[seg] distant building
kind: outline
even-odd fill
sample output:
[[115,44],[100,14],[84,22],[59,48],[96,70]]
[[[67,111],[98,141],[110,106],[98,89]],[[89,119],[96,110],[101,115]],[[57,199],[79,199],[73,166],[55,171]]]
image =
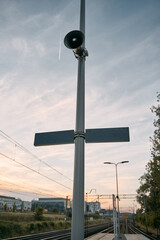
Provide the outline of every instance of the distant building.
[[101,211],[100,210],[100,202],[96,201],[97,202],[86,202],[86,204],[87,212],[94,213]]
[[35,210],[37,206],[41,206],[44,209],[49,210],[47,211],[51,212],[55,209],[59,212],[65,212],[66,208],[66,199],[64,198],[39,198],[39,200],[32,200],[32,211],[34,211]]
[[113,217],[113,210],[108,209],[110,210],[102,209],[100,209],[99,214],[99,215],[109,217]]
[[31,211],[31,202],[29,201],[22,201],[23,206],[22,210],[23,208],[23,211]]
[[31,202],[25,201],[20,200],[22,199],[17,199],[13,197],[8,196],[4,196],[0,195],[0,210],[4,210],[6,209],[8,211],[13,211],[13,206],[14,206],[17,208],[14,210],[19,211],[30,211],[31,209]]
[[3,210],[4,210],[5,207],[7,209],[5,210],[11,211],[13,210],[13,206],[16,205],[16,210],[20,210],[21,208],[21,203],[22,203],[21,199],[17,199],[13,197],[5,196],[0,195],[0,209]]

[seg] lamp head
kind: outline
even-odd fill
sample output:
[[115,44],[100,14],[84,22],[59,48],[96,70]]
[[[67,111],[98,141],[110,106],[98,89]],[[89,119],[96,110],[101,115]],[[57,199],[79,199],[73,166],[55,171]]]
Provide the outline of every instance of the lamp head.
[[123,161],[120,163],[129,163],[129,161]]

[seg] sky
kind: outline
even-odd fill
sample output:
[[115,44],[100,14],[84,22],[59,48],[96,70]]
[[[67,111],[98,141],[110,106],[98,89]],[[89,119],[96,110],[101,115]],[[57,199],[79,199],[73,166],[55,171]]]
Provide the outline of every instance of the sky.
[[[65,48],[63,41],[66,34],[73,30],[79,30],[79,23],[80,1],[76,0],[0,0],[0,102],[1,106],[0,123],[0,195],[12,196],[26,200],[36,199],[40,197],[72,197],[74,156],[74,144],[68,145],[33,147],[34,133],[75,129],[77,72],[77,60],[70,49]],[[154,131],[153,121],[155,117],[150,109],[156,102],[157,92],[160,88],[160,0],[136,0],[132,1],[124,0],[86,0],[86,32],[85,37],[86,45],[89,55],[86,59],[85,86],[85,129],[96,128],[130,127],[130,143],[105,143],[85,144],[85,193],[90,193],[90,202],[98,199],[96,195],[116,194],[115,165],[104,165],[105,160],[115,163],[129,160],[129,164],[118,164],[118,174],[119,194],[135,194],[139,184],[139,178],[144,174],[146,164],[151,158],[151,147],[150,139]],[[119,206],[124,209],[136,207],[137,203],[132,199],[122,200]],[[108,208],[112,206],[111,200],[105,198],[102,202],[102,207]]]

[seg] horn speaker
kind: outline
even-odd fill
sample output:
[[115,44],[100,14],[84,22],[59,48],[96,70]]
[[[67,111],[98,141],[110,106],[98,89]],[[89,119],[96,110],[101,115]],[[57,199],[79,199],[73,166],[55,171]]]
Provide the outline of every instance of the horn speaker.
[[67,48],[71,49],[75,49],[79,48],[82,44],[84,40],[84,35],[81,31],[75,30],[70,32],[65,36],[64,41],[64,43]]

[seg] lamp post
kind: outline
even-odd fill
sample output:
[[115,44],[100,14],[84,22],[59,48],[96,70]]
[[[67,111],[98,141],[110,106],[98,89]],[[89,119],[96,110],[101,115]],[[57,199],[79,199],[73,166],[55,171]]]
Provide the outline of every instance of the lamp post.
[[117,212],[118,226],[118,237],[120,233],[119,215],[119,197],[118,182],[118,177],[117,168],[118,164],[130,163],[128,162],[130,161],[123,161],[121,162],[116,163],[108,162],[104,162],[104,164],[111,164],[115,165],[116,173],[116,185],[117,197],[116,195],[117,201]]

